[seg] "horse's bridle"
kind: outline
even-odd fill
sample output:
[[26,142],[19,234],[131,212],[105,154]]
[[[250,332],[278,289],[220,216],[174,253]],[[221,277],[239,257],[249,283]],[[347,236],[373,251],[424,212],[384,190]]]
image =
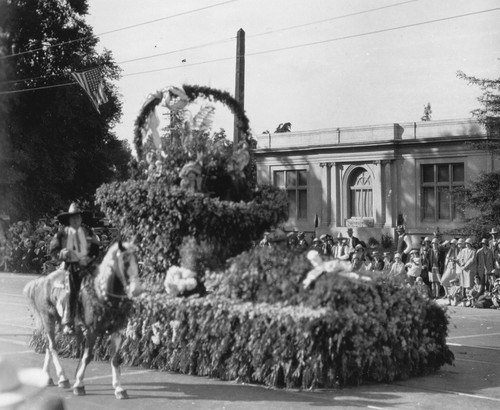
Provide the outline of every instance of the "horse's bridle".
[[[122,285],[125,292],[128,287],[130,286],[128,272],[128,268],[130,264],[128,260],[130,256],[134,257],[133,256],[135,249],[132,245],[128,249],[124,247],[121,241],[118,242],[119,251],[122,253],[123,266],[122,267],[117,255],[115,255],[117,268],[116,270],[116,274]],[[104,290],[103,292],[106,300],[109,300],[109,296],[119,299],[129,299],[129,295],[126,293],[122,295],[117,294]]]

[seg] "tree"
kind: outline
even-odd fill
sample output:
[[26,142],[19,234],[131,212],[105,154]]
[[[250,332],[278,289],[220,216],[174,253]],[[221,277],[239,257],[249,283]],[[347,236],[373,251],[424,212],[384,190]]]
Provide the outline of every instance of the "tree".
[[473,116],[484,126],[491,137],[500,137],[500,78],[491,80],[491,79],[478,78],[473,76],[468,76],[460,70],[456,75],[461,79],[465,80],[472,85],[478,86],[482,89],[482,94],[478,99],[481,105],[480,107],[472,111]]
[[478,238],[488,237],[488,233],[492,227],[496,227],[500,226],[500,198],[497,193],[500,192],[500,172],[492,172],[488,173],[482,173],[463,189],[457,190],[458,197],[463,199],[459,203],[460,206],[468,210],[473,211],[471,215],[466,221],[465,227],[463,233],[470,236],[472,235]]
[[[474,235],[479,238],[484,237],[491,228],[500,225],[500,200],[498,196],[500,189],[500,172],[492,172],[490,173],[483,173],[460,191],[459,195],[462,199],[460,205],[466,210],[472,211],[472,217],[467,220],[465,227],[465,234]],[[457,76],[481,88],[482,94],[478,99],[480,107],[472,111],[473,117],[486,128],[489,139],[484,141],[469,143],[472,148],[489,152],[497,156],[500,152],[500,144],[494,139],[500,136],[500,78],[495,80],[481,79],[466,75],[462,72],[458,72]]]
[[[95,49],[98,40],[84,20],[88,7],[86,0],[51,1],[35,0],[28,2],[20,0],[0,0],[0,209],[15,219],[33,217],[67,207],[71,200],[86,200],[92,202],[96,187],[123,175],[123,162],[129,162],[131,155],[130,150],[118,141],[111,128],[121,115],[121,105],[115,88],[109,81],[119,78],[119,70],[108,50],[98,54]],[[101,66],[106,86],[109,102],[102,106],[99,114],[79,85],[61,85],[74,82],[69,73]]]

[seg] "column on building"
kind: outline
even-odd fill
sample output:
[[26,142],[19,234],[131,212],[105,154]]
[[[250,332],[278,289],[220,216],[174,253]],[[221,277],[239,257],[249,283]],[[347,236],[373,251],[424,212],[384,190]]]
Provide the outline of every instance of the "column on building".
[[382,173],[384,180],[384,188],[385,216],[384,218],[386,227],[390,227],[395,226],[397,216],[394,215],[393,209],[395,209],[394,204],[395,194],[393,191],[395,185],[393,179],[393,171],[392,173],[393,161],[391,160],[382,161]]
[[321,177],[322,200],[321,211],[321,226],[325,228],[329,227],[331,223],[331,172],[332,162],[321,162],[320,167],[322,168]]
[[384,185],[384,179],[385,175],[383,172],[383,161],[377,160],[379,161],[374,161],[374,166],[373,170],[374,174],[373,193],[374,220],[374,227],[383,227],[385,224]]
[[332,190],[331,201],[331,213],[332,211],[331,224],[332,226],[337,227],[344,225],[341,220],[341,196],[340,173],[341,165],[336,162],[332,162],[331,179],[331,184]]

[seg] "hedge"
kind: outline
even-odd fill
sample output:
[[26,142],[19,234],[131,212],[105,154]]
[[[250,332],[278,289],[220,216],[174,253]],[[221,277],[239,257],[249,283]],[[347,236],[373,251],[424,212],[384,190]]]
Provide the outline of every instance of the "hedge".
[[200,242],[204,241],[214,247],[210,257],[219,261],[219,266],[224,264],[225,260],[251,247],[253,241],[260,239],[264,231],[286,219],[288,214],[288,208],[286,194],[283,190],[269,186],[263,186],[253,192],[253,200],[248,202],[239,202],[225,201],[199,193],[185,191],[175,186],[169,186],[159,183],[129,180],[125,182],[108,184],[99,188],[96,195],[98,203],[114,225],[120,227],[123,234],[128,237],[134,237],[139,247],[138,259],[144,262],[143,276],[155,282],[161,281],[170,266],[179,264],[183,240],[191,237]]
[[[142,319],[132,323],[127,332],[128,336],[122,350],[125,362],[158,369],[249,383],[261,383],[268,386],[294,388],[330,388],[338,386],[355,385],[368,381],[385,382],[428,374],[437,370],[445,363],[452,364],[453,355],[446,345],[447,323],[446,313],[436,304],[418,299],[419,304],[389,303],[385,306],[370,302],[364,309],[361,304],[351,304],[336,311],[329,307],[313,308],[302,305],[290,306],[279,304],[240,302],[218,297],[179,299],[158,295],[143,299],[135,316]],[[340,279],[347,289],[352,285],[348,280]],[[179,322],[175,334],[172,321]]]

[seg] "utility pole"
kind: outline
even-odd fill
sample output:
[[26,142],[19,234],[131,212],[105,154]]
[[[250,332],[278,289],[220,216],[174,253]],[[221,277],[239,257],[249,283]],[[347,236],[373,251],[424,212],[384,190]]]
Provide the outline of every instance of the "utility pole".
[[[236,70],[235,93],[235,98],[240,104],[242,109],[244,109],[244,95],[245,73],[245,34],[244,30],[240,28],[237,33],[236,63]],[[240,131],[238,127],[238,121],[235,116],[234,127],[233,142],[234,148],[240,140]]]

